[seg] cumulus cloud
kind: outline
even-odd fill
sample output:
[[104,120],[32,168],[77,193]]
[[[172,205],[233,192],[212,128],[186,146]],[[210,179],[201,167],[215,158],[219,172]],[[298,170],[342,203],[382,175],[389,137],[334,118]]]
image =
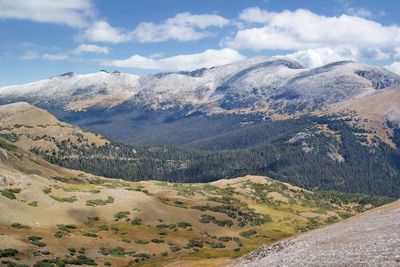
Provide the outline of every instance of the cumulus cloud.
[[87,28],[80,34],[75,37],[79,41],[85,40],[95,42],[99,42],[118,43],[125,42],[131,40],[131,38],[128,33],[125,32],[121,29],[113,27],[107,22],[103,20],[97,21]]
[[358,60],[360,56],[358,51],[354,49],[342,48],[333,49],[329,48],[318,48],[312,49],[302,50],[283,56],[297,60],[303,63],[305,66],[313,68],[328,64],[333,62],[345,60]]
[[228,48],[223,48],[225,49],[217,50],[210,49],[201,53],[175,56],[171,57],[157,58],[146,57],[139,55],[134,55],[128,59],[116,60],[110,60],[103,62],[103,65],[110,66],[145,69],[164,70],[169,70],[173,71],[178,70],[193,70],[205,67],[210,67],[224,65],[246,58],[235,50]]
[[73,27],[84,27],[88,25],[89,18],[94,15],[93,6],[91,0],[30,0],[29,1],[23,0],[0,0],[0,18],[7,19],[19,19],[28,20],[45,23],[52,23],[61,24]]
[[[339,47],[343,46],[361,48],[365,49],[370,48],[391,48],[395,44],[400,42],[400,28],[394,25],[390,26],[384,26],[374,21],[355,16],[345,15],[334,17],[321,16],[308,10],[300,9],[293,11],[271,12],[254,7],[243,10],[239,16],[241,20],[251,24],[250,28],[240,30],[231,38],[225,42],[229,47],[256,50],[273,49],[296,50],[300,50],[324,47]],[[253,25],[254,23],[263,25]]]
[[226,19],[218,15],[212,14],[208,14],[194,15],[188,12],[178,14],[174,17],[167,20],[159,24],[148,22],[140,23],[132,33],[134,39],[139,42],[158,42],[170,40],[189,41],[203,39],[213,34],[205,30],[210,27],[221,28],[230,22]]
[[395,62],[389,65],[385,66],[385,68],[391,71],[400,75],[400,62]]
[[79,54],[84,53],[95,53],[108,54],[110,50],[110,48],[102,46],[100,46],[92,44],[82,44],[75,49],[75,53]]

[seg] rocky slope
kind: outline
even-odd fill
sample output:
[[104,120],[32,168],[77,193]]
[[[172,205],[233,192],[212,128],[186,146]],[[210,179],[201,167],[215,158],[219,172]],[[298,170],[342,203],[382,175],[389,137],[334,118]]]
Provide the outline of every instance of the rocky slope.
[[400,202],[398,201],[336,224],[303,234],[297,237],[288,239],[270,246],[264,246],[258,251],[251,253],[237,262],[236,266],[317,266],[400,266],[400,233],[398,230],[400,227]]

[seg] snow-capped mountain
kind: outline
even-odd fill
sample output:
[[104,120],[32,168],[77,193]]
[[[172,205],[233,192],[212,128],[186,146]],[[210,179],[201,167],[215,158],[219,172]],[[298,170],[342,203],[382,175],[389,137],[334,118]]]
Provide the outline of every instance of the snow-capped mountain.
[[134,96],[133,88],[138,87],[140,77],[135,75],[127,74],[116,72],[112,73],[108,73],[104,71],[85,75],[81,75],[70,72],[52,78],[26,84],[9,86],[1,88],[1,98],[8,102],[16,102],[23,99],[32,104],[43,106],[50,104],[59,106],[67,110],[80,110],[92,106],[100,105],[106,107],[112,107]]
[[189,106],[194,107],[200,107],[204,105],[210,105],[224,109],[275,106],[303,105],[310,107],[333,103],[376,90],[400,84],[400,77],[386,70],[352,62],[339,62],[315,69],[307,69],[298,62],[290,60],[258,57],[223,66],[205,70],[195,76],[185,73],[170,73],[139,77],[134,75],[127,74],[102,72],[85,75],[79,75],[70,73],[41,81],[23,85],[0,88],[0,97],[4,99],[23,98],[30,99],[38,104],[51,103],[63,104],[64,108],[68,110],[80,110],[94,106],[111,107],[128,100],[135,102],[140,105],[154,109],[162,109]]
[[92,108],[112,108],[126,102],[152,110],[178,108],[207,112],[222,112],[228,110],[267,110],[287,113],[309,109],[318,108],[389,87],[400,85],[400,76],[390,72],[385,69],[349,61],[338,62],[314,69],[308,69],[298,62],[293,60],[278,58],[255,57],[219,67],[189,72],[163,73],[154,75],[140,76],[116,72],[110,73],[103,71],[96,73],[84,75],[69,73],[37,82],[0,88],[0,101],[4,103],[24,101],[41,106],[51,105],[66,111],[80,111]]

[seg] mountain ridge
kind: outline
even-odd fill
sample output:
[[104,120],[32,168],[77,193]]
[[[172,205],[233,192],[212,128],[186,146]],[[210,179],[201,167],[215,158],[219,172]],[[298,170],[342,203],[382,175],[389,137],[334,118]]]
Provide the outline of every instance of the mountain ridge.
[[222,112],[230,110],[239,110],[243,108],[251,108],[255,109],[268,108],[277,112],[290,113],[310,109],[324,107],[328,104],[336,103],[358,95],[382,89],[400,84],[400,76],[384,69],[350,61],[344,61],[332,63],[313,69],[306,68],[299,62],[284,58],[255,57],[222,66],[199,70],[195,71],[193,76],[188,72],[176,72],[142,76],[116,72],[110,73],[103,71],[84,75],[71,73],[27,84],[10,86],[0,88],[0,100],[7,102],[26,99],[31,103],[44,105],[50,101],[67,111],[83,111],[92,107],[107,108],[113,108],[127,101],[151,109],[188,108],[198,110],[208,113],[212,111]]

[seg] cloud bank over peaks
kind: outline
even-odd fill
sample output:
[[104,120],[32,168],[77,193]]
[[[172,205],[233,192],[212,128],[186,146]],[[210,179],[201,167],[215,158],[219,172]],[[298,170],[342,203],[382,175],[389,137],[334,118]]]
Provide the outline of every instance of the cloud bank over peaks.
[[223,65],[231,63],[246,58],[235,50],[228,48],[218,50],[210,49],[203,52],[194,54],[180,55],[169,57],[160,58],[146,57],[139,55],[134,55],[129,58],[120,60],[109,60],[102,63],[105,66],[111,66],[129,68],[133,68],[148,69],[169,71],[188,70],[193,70],[207,67],[211,67]]

